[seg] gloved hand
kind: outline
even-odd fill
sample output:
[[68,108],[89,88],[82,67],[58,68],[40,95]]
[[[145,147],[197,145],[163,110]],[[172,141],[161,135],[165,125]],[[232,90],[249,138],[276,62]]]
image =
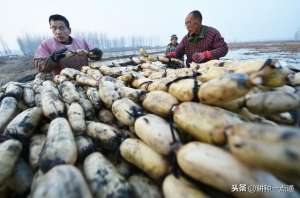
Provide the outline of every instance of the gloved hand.
[[176,52],[174,50],[173,52],[169,52],[166,56],[169,58],[176,58]]
[[57,50],[51,54],[50,58],[55,62],[57,63],[58,61],[66,56],[65,52],[67,51],[67,48],[62,48],[64,49]]
[[212,57],[212,55],[210,51],[206,51],[202,52],[197,52],[192,55],[192,61],[197,62],[195,63],[199,63],[205,60],[210,60]]
[[195,52],[192,56],[192,61],[197,62],[195,63],[199,63],[202,62],[205,58],[205,57],[204,53],[199,52],[201,53],[199,53],[198,51],[196,54]]
[[89,50],[89,58],[92,60],[98,61],[102,59],[103,52],[101,52],[103,51],[97,48],[93,48],[95,49]]

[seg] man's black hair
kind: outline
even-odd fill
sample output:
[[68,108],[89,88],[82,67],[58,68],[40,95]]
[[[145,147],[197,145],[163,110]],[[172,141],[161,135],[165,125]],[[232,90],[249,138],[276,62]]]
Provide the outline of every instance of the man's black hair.
[[59,21],[57,20],[62,21],[63,21],[68,28],[70,29],[69,21],[66,19],[67,18],[63,16],[58,14],[53,14],[55,15],[51,15],[49,18],[49,25],[51,21]]
[[176,34],[172,34],[174,35],[171,35],[171,39],[174,38],[178,39],[178,38]]
[[193,11],[188,14],[192,16],[193,16],[193,17],[201,22],[202,22],[202,15],[200,11],[196,10]]

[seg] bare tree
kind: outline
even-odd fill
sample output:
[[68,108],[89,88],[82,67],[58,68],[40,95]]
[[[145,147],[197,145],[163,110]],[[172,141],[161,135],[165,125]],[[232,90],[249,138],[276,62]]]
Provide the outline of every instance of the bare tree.
[[6,56],[13,54],[12,53],[12,52],[8,46],[8,45],[4,39],[0,36],[0,45],[2,48],[2,50],[1,49],[0,52],[3,51],[1,52]]
[[48,37],[44,36],[36,35],[31,35],[27,33],[26,33],[17,38],[17,42],[22,53],[26,56],[33,56],[40,43]]

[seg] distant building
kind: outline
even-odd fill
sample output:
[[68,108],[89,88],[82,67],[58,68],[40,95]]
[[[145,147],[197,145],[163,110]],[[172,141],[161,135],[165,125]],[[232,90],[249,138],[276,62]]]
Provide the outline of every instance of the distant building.
[[295,34],[295,40],[300,41],[300,28]]

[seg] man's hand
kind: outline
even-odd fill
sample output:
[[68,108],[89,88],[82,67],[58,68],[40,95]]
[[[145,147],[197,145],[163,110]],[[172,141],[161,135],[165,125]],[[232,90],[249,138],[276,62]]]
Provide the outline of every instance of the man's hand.
[[169,58],[176,58],[176,52],[174,50],[173,52],[169,52],[166,56]]
[[195,63],[200,63],[201,62],[205,59],[205,55],[202,53],[201,53],[197,52],[199,53],[194,53],[192,56],[192,61],[197,62]]
[[57,63],[58,61],[66,56],[65,52],[67,51],[67,48],[62,48],[64,49],[57,50],[54,52],[53,52],[51,56],[50,56],[53,61]]
[[103,52],[101,52],[103,51],[97,48],[93,48],[95,49],[89,50],[89,58],[92,60],[98,61],[102,59]]
[[212,55],[210,51],[206,51],[202,52],[197,52],[192,55],[192,61],[197,62],[195,63],[199,63],[205,60],[210,60],[212,57]]

